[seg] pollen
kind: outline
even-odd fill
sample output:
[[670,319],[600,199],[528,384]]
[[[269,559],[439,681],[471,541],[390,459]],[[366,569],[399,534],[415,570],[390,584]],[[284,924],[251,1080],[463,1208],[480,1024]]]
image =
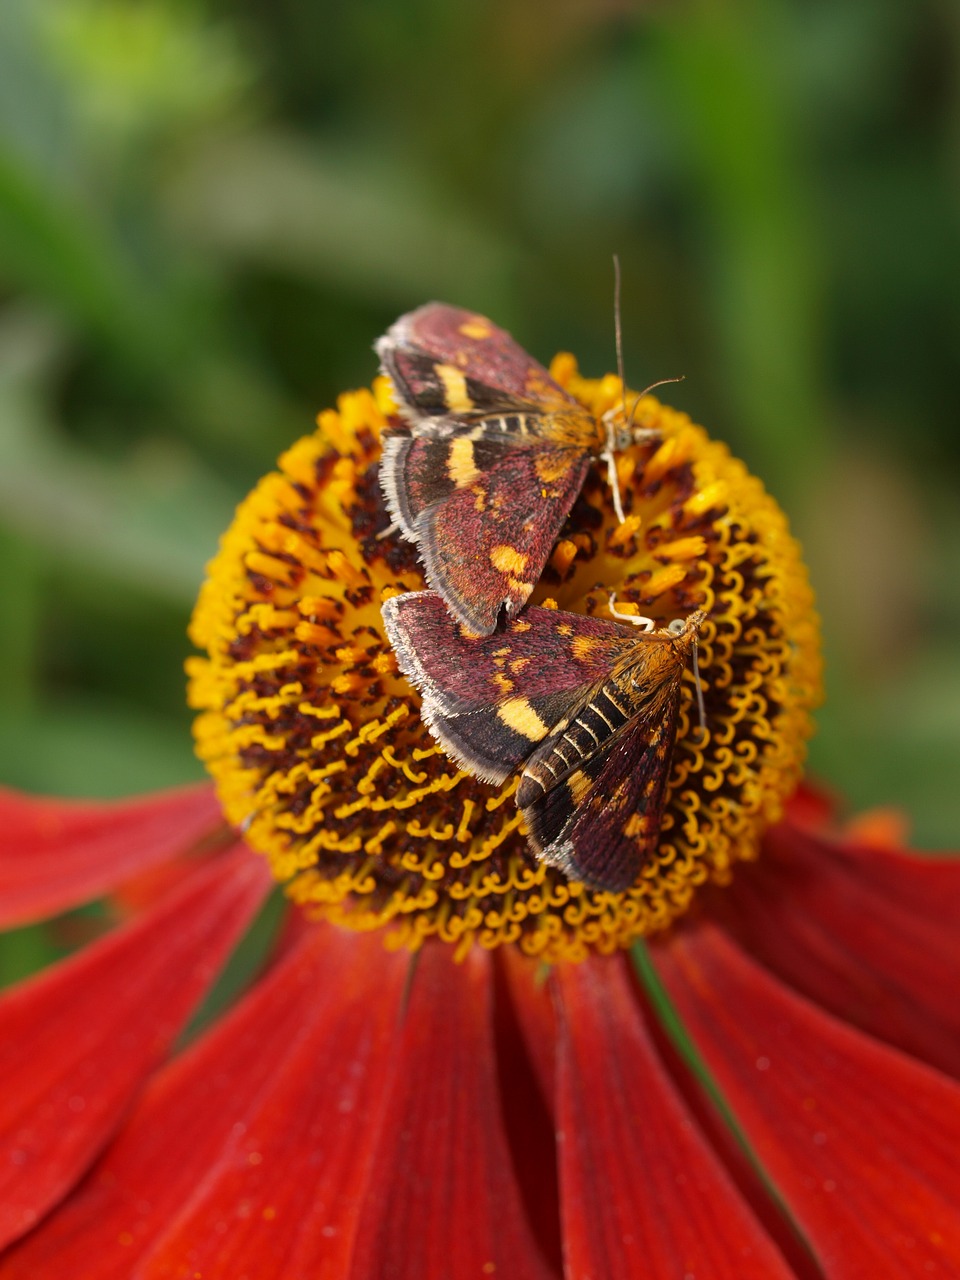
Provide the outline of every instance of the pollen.
[[[187,662],[197,750],[214,779],[224,811],[305,912],[355,930],[382,930],[387,945],[415,948],[434,936],[464,955],[474,943],[490,949],[508,943],[549,962],[616,950],[668,924],[688,907],[700,883],[729,880],[738,862],[756,857],[762,835],[798,782],[820,685],[818,620],[800,551],[779,508],[740,462],[687,418],[646,395],[636,405],[634,425],[651,429],[617,459],[626,521],[616,519],[603,467],[593,467],[560,537],[568,552],[554,556],[530,601],[607,618],[611,592],[620,611],[649,615],[660,626],[704,608],[697,655],[707,723],[700,725],[692,671],[685,674],[680,720],[656,855],[630,890],[616,894],[592,890],[533,858],[514,799],[517,779],[487,785],[459,770],[438,747],[421,718],[419,697],[399,672],[379,615],[384,598],[424,586],[415,548],[391,529],[377,480],[382,431],[400,425],[387,382],[379,378],[373,388],[344,395],[318,418],[318,430],[293,445],[241,505],[209,569],[191,623],[191,638],[202,653]],[[557,357],[550,372],[598,420],[622,402],[617,379],[583,380],[571,355]],[[524,732],[546,728],[529,703]]]

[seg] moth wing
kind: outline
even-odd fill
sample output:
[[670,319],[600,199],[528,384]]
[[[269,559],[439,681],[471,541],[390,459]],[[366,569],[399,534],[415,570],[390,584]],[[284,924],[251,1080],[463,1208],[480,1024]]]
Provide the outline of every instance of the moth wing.
[[466,425],[447,420],[449,431],[407,435],[399,433],[384,435],[380,471],[380,480],[389,512],[408,538],[415,541],[417,520],[429,506],[446,501],[458,488],[474,488],[486,474],[516,451],[520,441],[514,435],[478,424],[468,430]]
[[388,508],[406,538],[419,544],[428,584],[440,592],[458,618],[481,635],[494,631],[502,606],[511,614],[523,607],[540,575],[560,529],[584,481],[596,440],[596,420],[505,332],[484,317],[445,304],[431,303],[400,318],[376,346],[384,368],[393,382],[410,425],[410,433],[385,436],[380,476]]
[[384,622],[401,670],[423,695],[422,717],[443,748],[459,765],[485,781],[502,782],[566,714],[610,669],[634,641],[612,622],[533,607],[492,637],[464,637],[463,628],[451,617],[442,599],[430,591],[395,596],[383,605]]
[[543,445],[505,451],[476,483],[454,489],[447,497],[426,507],[415,521],[414,532],[429,585],[443,596],[454,615],[475,634],[488,635],[497,627],[502,607],[510,617],[522,609],[540,578],[564,521],[582,487],[591,460],[574,450]]
[[539,858],[595,888],[618,893],[630,887],[655,852],[677,729],[681,687],[679,677],[664,688],[662,697],[651,699],[646,713],[642,712],[533,802],[522,809],[532,847]]
[[519,408],[566,409],[578,403],[555,382],[543,366],[533,359],[510,335],[483,316],[447,304],[431,302],[399,318],[375,345],[382,364],[412,421],[448,416],[473,418]]

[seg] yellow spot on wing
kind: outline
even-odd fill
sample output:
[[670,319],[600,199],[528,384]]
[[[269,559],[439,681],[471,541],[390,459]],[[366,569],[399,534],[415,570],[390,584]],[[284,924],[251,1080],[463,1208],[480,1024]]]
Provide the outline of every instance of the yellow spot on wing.
[[526,698],[516,697],[504,702],[498,709],[498,717],[507,725],[531,741],[539,741],[547,735],[549,729]]
[[510,693],[514,688],[514,682],[501,672],[497,672],[493,677],[493,681],[503,693]]
[[595,652],[598,646],[598,642],[597,638],[583,635],[574,636],[571,647],[573,655],[579,662],[588,659],[591,654]]
[[492,333],[491,327],[480,316],[459,326],[459,332],[463,335],[470,338],[478,340],[482,340],[490,337]]
[[452,440],[447,461],[447,472],[452,482],[459,488],[465,488],[477,481],[481,475],[475,464],[473,444],[469,438],[459,437]]
[[538,452],[535,458],[535,467],[538,478],[542,485],[549,486],[566,477],[574,460],[569,450],[561,449]]
[[624,836],[629,839],[635,839],[639,837],[650,835],[648,818],[639,812],[635,812],[630,815],[623,829]]
[[512,576],[517,576],[523,573],[529,560],[529,556],[506,544],[497,544],[490,549],[489,558],[492,565],[499,571]]
[[462,413],[471,411],[475,406],[467,391],[465,376],[462,371],[451,365],[443,364],[436,364],[435,369],[443,384],[447,406],[453,413]]
[[584,772],[578,770],[569,776],[567,780],[568,789],[575,806],[580,806],[594,785]]

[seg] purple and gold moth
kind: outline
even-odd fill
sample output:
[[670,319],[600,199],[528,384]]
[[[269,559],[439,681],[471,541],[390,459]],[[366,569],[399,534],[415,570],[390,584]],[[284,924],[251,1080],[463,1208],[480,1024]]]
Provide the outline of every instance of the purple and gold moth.
[[520,612],[537,582],[594,458],[606,458],[612,485],[617,484],[612,452],[632,438],[629,426],[615,430],[610,414],[598,419],[571,396],[503,330],[479,315],[442,303],[429,303],[400,318],[377,344],[379,358],[394,387],[408,430],[384,435],[381,482],[389,512],[403,536],[417,544],[428,584],[443,597],[454,616],[478,636],[494,632],[503,609],[508,617]]
[[401,670],[422,694],[422,717],[440,746],[458,765],[484,781],[499,784],[523,766],[515,799],[525,821],[529,842],[536,857],[592,887],[618,893],[628,888],[655,854],[679,719],[682,677],[697,640],[704,612],[641,633],[619,622],[533,606],[491,636],[477,637],[451,616],[439,594],[427,591],[401,594],[384,602],[383,618]]

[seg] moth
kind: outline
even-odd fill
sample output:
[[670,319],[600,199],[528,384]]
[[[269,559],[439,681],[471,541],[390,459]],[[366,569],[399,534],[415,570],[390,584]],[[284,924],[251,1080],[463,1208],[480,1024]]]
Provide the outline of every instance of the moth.
[[637,619],[649,629],[643,632],[621,622],[532,606],[491,637],[472,637],[449,613],[440,595],[427,591],[397,595],[383,604],[383,619],[401,670],[422,695],[422,717],[439,745],[459,766],[484,781],[498,784],[522,766],[516,797],[535,857],[596,888],[616,892],[629,888],[655,853],[677,731],[683,672],[694,651],[705,612],[697,611],[660,629],[649,619]]
[[417,544],[428,584],[441,595],[456,618],[480,636],[494,632],[503,608],[508,616],[519,613],[540,577],[561,528],[581,488],[594,458],[604,458],[622,520],[613,453],[636,437],[628,424],[615,428],[612,413],[598,419],[571,396],[509,334],[482,316],[435,301],[401,317],[375,345],[383,368],[394,387],[409,430],[384,436],[380,478],[388,510],[403,536]]

